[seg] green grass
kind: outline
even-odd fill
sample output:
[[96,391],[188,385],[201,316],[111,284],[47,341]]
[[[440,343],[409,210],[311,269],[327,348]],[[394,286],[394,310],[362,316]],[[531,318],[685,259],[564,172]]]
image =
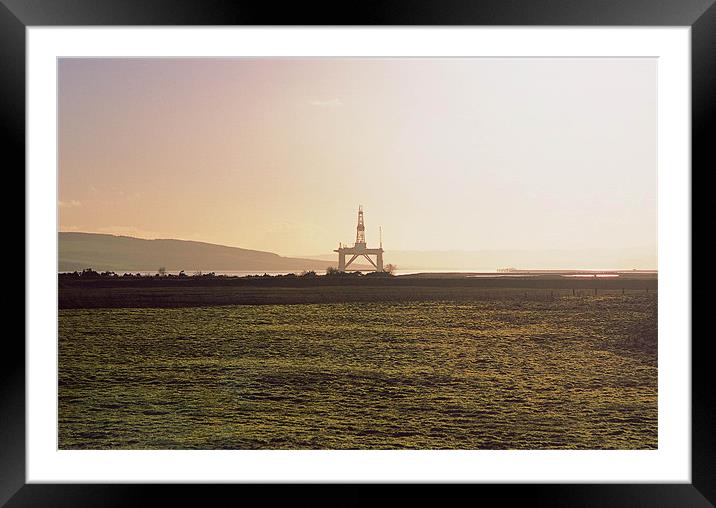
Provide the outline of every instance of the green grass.
[[348,303],[140,309],[101,309],[61,310],[59,321],[59,444],[62,449],[90,448],[103,449],[260,449],[428,448],[433,449],[656,449],[657,445],[656,296],[654,292],[532,299],[515,297],[462,301]]

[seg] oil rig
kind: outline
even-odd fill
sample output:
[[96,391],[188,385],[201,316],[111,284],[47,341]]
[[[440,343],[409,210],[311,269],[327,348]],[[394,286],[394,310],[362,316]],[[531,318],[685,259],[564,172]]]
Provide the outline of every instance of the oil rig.
[[[353,247],[344,246],[339,243],[339,248],[333,251],[338,253],[338,270],[343,272],[359,257],[364,257],[374,268],[376,272],[383,272],[383,261],[382,234],[382,228],[380,234],[380,248],[368,248],[365,239],[365,230],[362,204],[358,210],[358,219],[356,235],[356,241]],[[346,255],[351,255],[350,259],[346,263]],[[376,256],[375,263],[371,256]]]

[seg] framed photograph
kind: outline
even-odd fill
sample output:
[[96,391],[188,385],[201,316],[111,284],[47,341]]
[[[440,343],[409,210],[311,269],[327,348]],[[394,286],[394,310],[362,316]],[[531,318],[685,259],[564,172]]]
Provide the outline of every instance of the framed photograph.
[[[26,169],[26,335],[7,357],[3,384],[1,501],[9,506],[126,504],[150,484],[345,483],[431,483],[516,484],[533,502],[567,506],[712,506],[716,498],[712,403],[704,339],[691,334],[691,166],[714,165],[707,130],[714,117],[716,8],[709,1],[667,2],[660,6],[599,2],[533,5],[528,12],[500,2],[401,5],[362,9],[352,19],[192,1],[136,7],[116,2],[6,2],[2,9],[4,115],[14,148]],[[344,504],[358,504],[367,486],[352,486]]]

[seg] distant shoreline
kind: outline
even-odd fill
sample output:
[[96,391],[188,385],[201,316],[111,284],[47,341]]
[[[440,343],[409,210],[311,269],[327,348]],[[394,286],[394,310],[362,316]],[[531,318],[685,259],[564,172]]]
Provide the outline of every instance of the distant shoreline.
[[[556,276],[572,277],[577,276],[586,276],[603,277],[607,276],[632,277],[658,277],[658,270],[640,269],[534,269],[486,270],[446,270],[406,269],[393,271],[393,276],[400,277],[448,278],[479,277],[489,277],[502,278],[507,277]],[[311,273],[317,276],[324,276],[324,272],[312,270],[293,271],[257,270],[171,270],[161,274],[155,270],[121,270],[117,271],[95,271],[101,277],[109,276],[114,277],[200,277],[240,278],[301,276]],[[373,270],[363,269],[362,270],[348,271],[338,276],[348,277],[373,273]],[[83,272],[79,270],[58,270],[58,276],[67,277]]]

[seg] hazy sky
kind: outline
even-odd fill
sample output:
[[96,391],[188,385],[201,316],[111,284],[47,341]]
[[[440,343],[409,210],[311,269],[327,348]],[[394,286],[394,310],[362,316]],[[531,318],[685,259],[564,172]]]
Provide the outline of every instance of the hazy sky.
[[116,233],[142,237],[191,239],[293,255],[328,253],[340,242],[354,242],[357,206],[364,205],[368,244],[378,243],[378,225],[382,225],[386,250],[432,250],[644,248],[656,253],[656,59],[271,59],[63,59],[59,60],[60,230]]

